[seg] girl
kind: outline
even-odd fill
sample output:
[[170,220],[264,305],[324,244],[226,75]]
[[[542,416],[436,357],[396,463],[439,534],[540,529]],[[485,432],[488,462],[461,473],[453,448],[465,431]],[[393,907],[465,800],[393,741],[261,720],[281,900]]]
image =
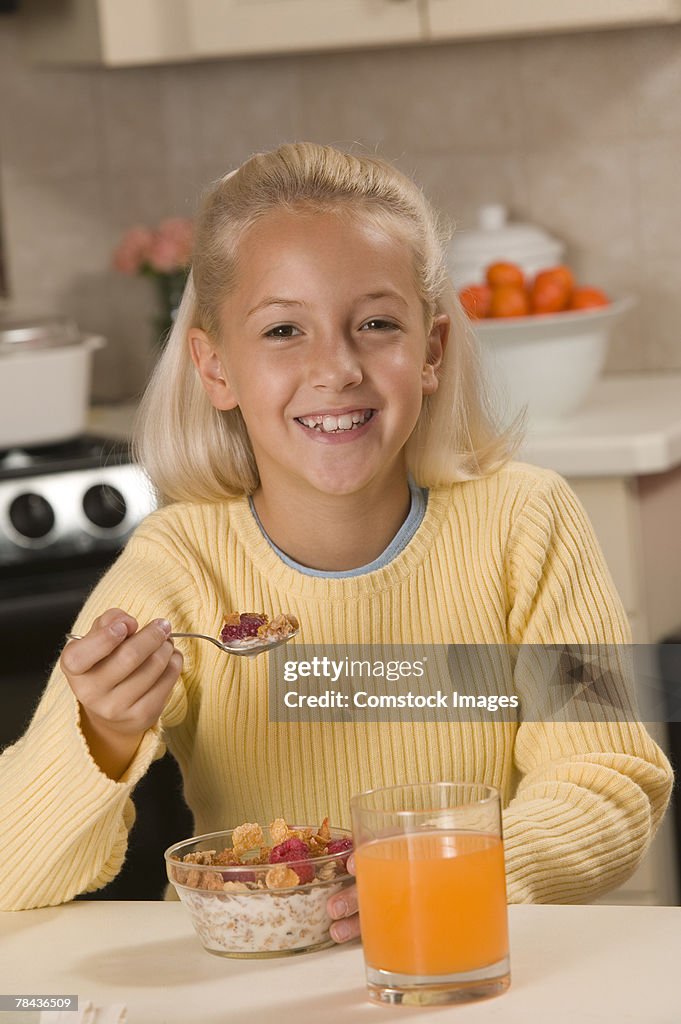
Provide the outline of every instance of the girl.
[[[211,189],[200,212],[193,267],[173,331],[142,406],[138,452],[158,491],[161,507],[144,522],[86,604],[73,629],[85,637],[67,644],[27,733],[0,761],[1,907],[15,909],[57,904],[112,880],[124,860],[135,784],[167,743],[180,764],[197,834],[281,816],[292,822],[348,824],[349,797],[359,791],[402,781],[475,780],[499,787],[503,796],[509,898],[514,902],[586,900],[619,883],[635,869],[663,814],[672,785],[669,764],[640,724],[467,722],[403,723],[267,721],[267,659],[232,659],[204,643],[168,640],[170,629],[218,634],[227,610],[291,611],[301,623],[301,640],[322,644],[390,643],[483,644],[627,643],[626,621],[586,517],[565,483],[555,474],[511,461],[513,436],[496,430],[483,400],[471,336],[446,275],[442,239],[432,211],[415,185],[384,162],[313,144],[294,144],[254,157]],[[354,897],[333,906],[337,941],[358,934]]]

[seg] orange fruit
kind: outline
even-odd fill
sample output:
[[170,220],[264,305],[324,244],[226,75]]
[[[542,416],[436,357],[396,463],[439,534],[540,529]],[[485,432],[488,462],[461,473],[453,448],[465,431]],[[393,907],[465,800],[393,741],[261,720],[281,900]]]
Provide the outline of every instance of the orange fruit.
[[503,284],[492,289],[490,312],[490,317],[511,317],[526,316],[530,314],[530,306],[528,294],[525,288],[516,284]]
[[489,265],[486,270],[486,279],[488,284],[493,288],[505,285],[513,285],[523,287],[525,283],[523,270],[515,263],[499,261]]
[[575,285],[573,274],[569,267],[562,264],[554,267],[545,269],[537,273],[531,286],[530,297],[532,312],[538,314],[545,314],[559,312],[568,308]]
[[484,318],[488,316],[489,312],[491,297],[491,290],[489,286],[485,285],[472,285],[462,289],[459,293],[459,299],[467,315],[472,319]]
[[611,300],[605,292],[598,288],[586,286],[581,286],[574,289],[570,303],[568,308],[572,310],[596,308],[609,305]]
[[564,311],[568,306],[571,294],[558,279],[539,274],[533,283],[530,290],[530,303],[532,314],[546,314]]
[[535,283],[540,281],[551,280],[560,284],[568,293],[572,293],[575,286],[575,280],[572,270],[566,265],[559,265],[548,268],[539,271],[535,277]]

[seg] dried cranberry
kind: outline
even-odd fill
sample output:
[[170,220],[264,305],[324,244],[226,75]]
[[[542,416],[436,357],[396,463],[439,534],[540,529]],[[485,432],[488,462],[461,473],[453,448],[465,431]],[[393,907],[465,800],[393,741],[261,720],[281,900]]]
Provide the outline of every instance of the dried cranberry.
[[297,862],[291,865],[292,869],[297,875],[301,884],[306,884],[312,882],[315,876],[315,870],[312,861],[308,860],[307,862]]
[[243,613],[240,617],[240,625],[244,636],[253,636],[257,635],[259,627],[265,624],[268,621],[265,615],[254,613]]
[[342,853],[348,851],[347,856],[339,859],[345,869],[349,855],[353,848],[353,840],[350,838],[339,838],[337,839],[332,839],[327,846],[327,852],[329,855]]
[[297,838],[291,838],[273,847],[269,856],[269,862],[273,864],[280,863],[287,863],[297,874],[302,885],[312,881],[315,875],[314,866],[311,861],[309,851],[305,843]]
[[259,628],[267,622],[266,616],[258,613],[241,613],[239,623],[237,624],[225,624],[220,634],[220,638],[223,643],[228,643],[256,636]]
[[256,875],[254,871],[248,871],[225,871],[221,872],[224,881],[243,882],[256,882]]

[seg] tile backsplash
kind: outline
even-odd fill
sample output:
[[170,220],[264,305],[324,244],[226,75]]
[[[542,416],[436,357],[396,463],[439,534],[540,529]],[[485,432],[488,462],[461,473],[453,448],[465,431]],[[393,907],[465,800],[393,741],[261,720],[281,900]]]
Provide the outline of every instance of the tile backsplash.
[[567,242],[567,258],[580,278],[618,293],[636,292],[640,303],[614,338],[608,363],[612,371],[681,369],[681,25],[332,54],[278,57],[137,69],[47,70],[31,66],[23,57],[17,18],[0,17],[0,218],[11,307],[23,311],[53,310],[73,314],[85,328],[106,334],[110,344],[96,358],[94,393],[99,400],[130,397],[142,389],[151,363],[154,296],[150,281],[119,276],[109,269],[111,250],[130,224],[192,214],[202,186],[258,150],[300,138],[364,147],[390,158],[419,181],[434,202],[457,227],[472,227],[479,204],[493,201],[507,203],[514,218],[537,222]]

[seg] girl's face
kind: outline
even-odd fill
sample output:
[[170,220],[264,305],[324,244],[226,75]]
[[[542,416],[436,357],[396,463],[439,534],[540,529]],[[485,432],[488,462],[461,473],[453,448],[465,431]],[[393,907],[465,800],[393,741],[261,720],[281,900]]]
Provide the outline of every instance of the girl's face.
[[240,408],[250,437],[264,490],[293,486],[315,493],[343,495],[395,483],[396,475],[405,478],[404,447],[417,422],[424,396],[437,390],[436,372],[448,337],[449,319],[438,315],[429,331],[425,328],[423,307],[416,291],[410,253],[403,243],[356,220],[341,218],[330,213],[274,211],[248,229],[241,242],[236,286],[221,307],[221,340],[215,343],[199,328],[189,332],[192,356],[214,406],[220,409]]

